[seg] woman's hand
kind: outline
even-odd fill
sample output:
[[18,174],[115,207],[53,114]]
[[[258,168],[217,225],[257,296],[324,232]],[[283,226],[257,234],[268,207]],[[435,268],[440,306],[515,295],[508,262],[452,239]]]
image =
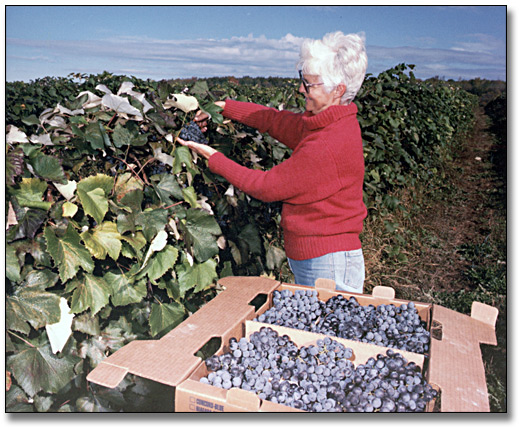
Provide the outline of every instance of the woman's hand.
[[[201,110],[199,110],[196,114],[194,120],[198,125],[200,128],[202,132],[206,132],[207,128],[207,120],[209,116],[209,115]],[[224,109],[226,102],[224,101],[216,101],[215,104],[221,108]]]
[[205,144],[200,144],[193,141],[189,141],[183,140],[182,139],[178,137],[177,140],[180,144],[189,148],[193,150],[208,160],[213,154],[217,153],[217,150]]

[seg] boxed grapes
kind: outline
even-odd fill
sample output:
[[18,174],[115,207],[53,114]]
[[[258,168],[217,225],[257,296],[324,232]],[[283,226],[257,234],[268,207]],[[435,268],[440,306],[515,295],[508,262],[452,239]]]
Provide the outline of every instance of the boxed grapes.
[[424,411],[437,394],[434,389],[425,379],[420,366],[414,361],[418,355],[406,352],[401,353],[375,345],[343,339],[335,339],[321,334],[285,327],[268,325],[251,321],[245,321],[245,337],[231,338],[223,353],[208,358],[184,381],[176,388],[176,408],[183,411],[284,412],[299,411],[322,412],[365,412]]
[[[174,410],[179,412],[206,411],[370,411],[404,411],[433,410],[434,395],[438,395],[442,412],[488,411],[489,407],[480,344],[496,344],[495,329],[496,309],[474,302],[471,317],[439,306],[395,299],[393,289],[378,286],[370,296],[336,291],[333,283],[319,280],[315,288],[286,284],[264,277],[230,277],[219,280],[223,292],[159,340],[131,342],[103,361],[88,376],[89,381],[111,388],[116,387],[128,372],[175,388]],[[210,357],[203,358],[201,351],[218,342]],[[401,340],[399,336],[407,336],[409,340]]]

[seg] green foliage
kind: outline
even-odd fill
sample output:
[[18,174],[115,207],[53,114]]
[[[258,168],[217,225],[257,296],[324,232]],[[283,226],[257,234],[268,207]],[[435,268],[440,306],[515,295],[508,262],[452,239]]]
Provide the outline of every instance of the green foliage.
[[393,191],[400,188],[414,188],[418,185],[425,184],[435,187],[444,183],[444,164],[452,155],[460,145],[463,135],[470,130],[473,123],[473,109],[476,105],[476,98],[452,85],[424,83],[416,79],[412,71],[406,74],[406,70],[414,67],[401,64],[374,77],[367,78],[355,101],[360,110],[359,119],[361,124],[366,165],[365,188],[365,201],[369,210],[369,215],[386,215],[399,207],[400,201],[392,195]]
[[[281,203],[266,204],[251,198],[208,170],[206,162],[174,143],[177,133],[196,111],[173,104],[174,94],[185,94],[211,115],[209,137],[211,145],[240,163],[254,169],[270,169],[288,157],[291,151],[272,138],[243,125],[225,121],[213,101],[230,97],[301,112],[304,104],[294,79],[215,79],[207,81],[146,81],[103,73],[97,76],[74,75],[66,79],[45,78],[28,84],[17,82],[6,84],[7,143],[6,148],[6,285],[7,371],[12,384],[6,398],[7,411],[96,411],[117,409],[87,391],[85,377],[104,357],[135,339],[158,339],[215,296],[215,279],[230,275],[269,275],[283,281],[291,281],[284,251],[280,225]],[[359,107],[367,172],[364,198],[372,215],[382,215],[401,208],[401,201],[392,195],[395,190],[428,182],[435,186],[442,181],[443,164],[472,122],[474,98],[450,85],[423,84],[401,65],[376,77],[368,77],[356,101]],[[45,326],[59,321],[61,296],[66,299],[73,316],[72,331],[64,348],[54,355]],[[132,409],[145,399],[137,392],[139,381],[135,380],[113,392]],[[389,256],[403,261],[398,241],[389,247]],[[388,234],[395,234],[395,224],[387,224]]]

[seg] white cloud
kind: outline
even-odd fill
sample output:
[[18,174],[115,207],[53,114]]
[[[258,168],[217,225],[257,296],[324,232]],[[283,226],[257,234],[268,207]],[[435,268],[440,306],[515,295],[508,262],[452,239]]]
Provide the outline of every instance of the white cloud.
[[[95,74],[104,71],[120,74],[131,74],[141,78],[161,79],[183,77],[240,76],[296,76],[295,65],[298,60],[300,45],[304,39],[290,33],[279,39],[268,38],[263,35],[255,38],[252,34],[224,39],[165,40],[146,37],[118,37],[95,40],[65,41],[6,39],[6,80],[13,80],[11,70],[20,70],[20,57],[32,58],[48,67],[38,67],[47,72],[52,65],[56,69],[55,76],[65,76],[72,72]],[[470,34],[447,49],[409,46],[393,47],[367,46],[369,61],[368,73],[377,74],[400,63],[415,64],[415,75],[420,78],[428,78],[436,74],[451,78],[471,78],[479,76],[492,79],[505,78],[506,68],[505,43],[483,34]],[[17,75],[16,80],[44,77],[36,75],[25,77]]]
[[162,68],[155,75],[163,71],[165,77],[208,77],[218,71],[224,72],[228,75],[243,76],[256,71],[261,75],[283,75],[290,76],[295,74],[295,68],[302,39],[289,34],[281,39],[268,39],[264,36],[256,37],[250,36],[216,40],[203,39],[189,40],[164,40],[145,37],[127,37],[113,38],[95,41],[52,41],[7,39],[7,44],[20,49],[24,47],[48,53],[58,58],[76,56],[79,64],[82,58],[94,58],[102,68],[111,71],[115,60],[122,68],[130,69],[137,60],[142,68],[148,62],[150,69]]
[[489,35],[485,34],[470,34],[464,37],[468,40],[462,41],[458,41],[452,49],[462,51],[484,53],[488,53],[497,54],[503,52],[505,53],[505,43]]

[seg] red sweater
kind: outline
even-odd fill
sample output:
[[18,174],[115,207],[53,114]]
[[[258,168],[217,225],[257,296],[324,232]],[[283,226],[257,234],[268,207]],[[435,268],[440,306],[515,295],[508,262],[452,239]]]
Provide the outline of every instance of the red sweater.
[[284,232],[285,250],[288,257],[297,260],[318,257],[331,252],[352,250],[361,248],[359,237],[367,212],[363,200],[364,160],[360,127],[356,117],[357,109],[356,104],[333,106],[318,114],[289,112],[250,103],[227,100],[223,113],[225,117],[235,120],[270,135],[293,150],[289,158],[268,171],[253,170],[240,165],[218,152],[210,157],[209,164],[211,171],[224,177],[233,185],[255,198],[265,202],[283,201],[281,224]]

